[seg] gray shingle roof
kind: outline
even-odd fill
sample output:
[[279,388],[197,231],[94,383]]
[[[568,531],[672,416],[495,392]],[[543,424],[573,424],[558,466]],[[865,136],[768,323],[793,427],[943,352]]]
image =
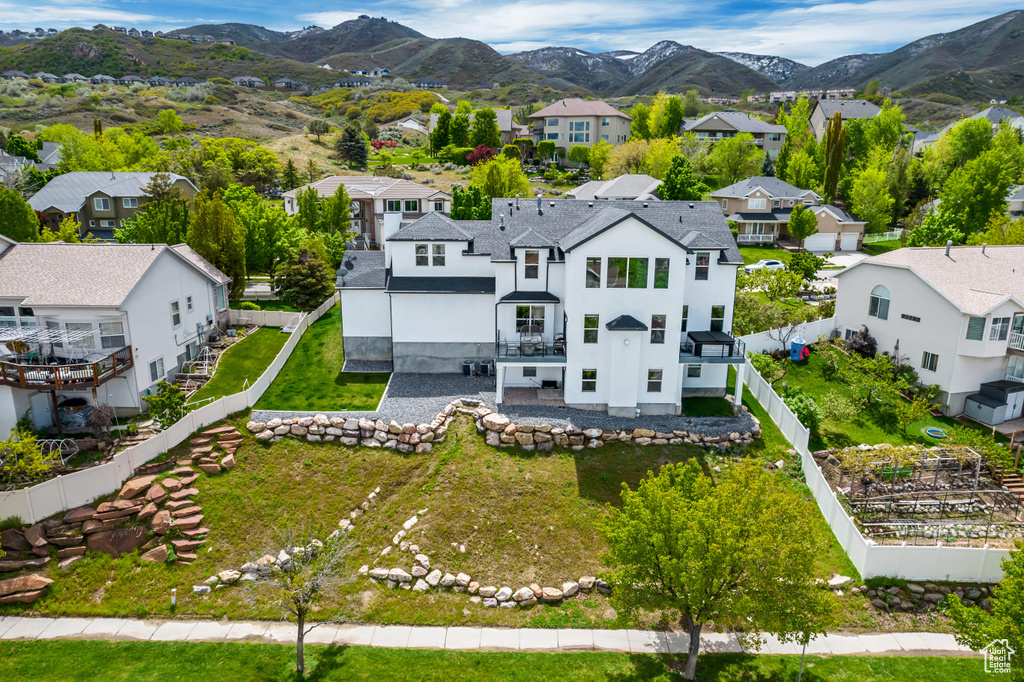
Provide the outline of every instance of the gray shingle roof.
[[528,230],[509,242],[512,248],[553,248],[558,245],[550,238],[539,234],[531,229]]
[[566,193],[566,197],[584,200],[624,199],[639,200],[656,198],[653,194],[663,182],[645,174],[625,174],[608,181],[591,181]]
[[866,222],[845,210],[830,204],[825,204],[809,208],[816,214],[823,210],[827,210],[834,214],[841,222]]
[[881,110],[878,106],[866,100],[819,100],[816,106],[820,107],[826,118],[831,118],[836,111],[841,112],[842,119],[871,118],[877,115]]
[[[149,184],[156,173],[126,172],[70,172],[56,177],[39,190],[28,202],[34,210],[42,211],[51,207],[66,213],[79,211],[87,197],[98,191],[102,191],[112,197],[140,197],[144,195],[144,188]],[[168,173],[172,182],[187,179],[179,175]]]
[[787,129],[781,125],[771,124],[749,115],[739,112],[713,112],[698,119],[691,121],[684,121],[684,130],[691,130],[705,123],[717,120],[725,123],[734,128],[739,132],[758,133],[786,133]]
[[336,288],[368,288],[383,289],[386,283],[385,260],[385,253],[381,251],[346,251],[343,261],[337,272]]
[[[518,210],[513,199],[492,199],[492,219],[488,221],[457,221],[458,226],[472,237],[473,253],[490,255],[493,261],[511,260],[511,242],[531,230],[565,249],[570,234],[590,222],[589,229],[597,231],[608,228],[628,214],[632,214],[667,237],[690,249],[725,249],[725,263],[743,263],[718,202],[638,201],[592,202],[577,200],[544,200],[542,206],[542,214],[538,214],[536,201],[520,200]],[[505,214],[505,230],[499,228],[500,214]],[[581,237],[580,233],[573,237],[574,243]],[[598,214],[604,214],[601,219],[593,221]],[[413,226],[426,218],[420,218]]]
[[501,302],[547,302],[558,303],[560,298],[547,291],[521,291],[517,290],[509,293],[500,298]]
[[606,324],[606,328],[611,331],[646,331],[649,329],[646,324],[629,315],[620,315]]
[[[511,132],[514,126],[517,128],[524,128],[514,123],[513,112],[507,109],[493,109],[496,116],[496,122],[500,132]],[[432,132],[436,126],[440,114],[434,113],[430,115],[428,129]],[[470,122],[472,122],[475,116],[475,112],[468,114]]]
[[739,198],[745,197],[758,188],[762,189],[774,198],[783,197],[801,197],[809,191],[801,189],[776,177],[754,176],[717,190],[710,193],[710,197]]
[[332,196],[340,185],[345,185],[346,191],[351,199],[412,199],[437,197],[451,199],[450,195],[440,190],[406,180],[383,177],[359,176],[331,176],[284,193],[283,197],[295,197],[298,192],[311,187],[316,189],[321,197]]
[[431,212],[398,231],[388,239],[392,241],[466,241],[473,239],[471,235],[460,227],[458,222],[441,213]]
[[171,247],[176,252],[188,260],[213,280],[219,284],[225,284],[231,281],[231,278],[217,268],[192,248],[186,244],[179,244]]

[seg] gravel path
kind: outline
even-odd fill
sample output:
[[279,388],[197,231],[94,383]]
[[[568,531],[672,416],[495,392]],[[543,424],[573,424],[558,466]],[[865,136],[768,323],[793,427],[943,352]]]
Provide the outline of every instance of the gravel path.
[[342,368],[342,372],[370,373],[389,373],[393,371],[392,362],[386,361],[346,360]]
[[[494,409],[496,384],[494,377],[470,377],[454,374],[415,374],[397,373],[392,376],[379,411],[357,412],[317,412],[328,416],[380,418],[386,421],[394,420],[400,423],[423,423],[432,421],[445,406],[457,398],[474,398]],[[548,424],[554,427],[574,426],[578,428],[625,429],[645,428],[663,432],[679,430],[715,437],[735,432],[749,431],[754,425],[752,417],[746,411],[737,417],[701,417],[643,416],[639,418],[612,417],[603,412],[548,405],[506,405],[500,411],[516,423],[531,424]],[[275,417],[282,419],[316,414],[308,411],[282,411],[254,410],[251,418],[264,423]]]

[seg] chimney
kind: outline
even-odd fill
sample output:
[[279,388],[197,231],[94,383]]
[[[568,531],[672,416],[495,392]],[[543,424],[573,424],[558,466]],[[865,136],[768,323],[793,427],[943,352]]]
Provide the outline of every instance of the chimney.
[[519,196],[517,195],[515,199],[515,206],[516,210],[519,210]]
[[542,204],[542,197],[538,195],[537,200],[537,207],[538,215],[543,215]]
[[950,258],[950,250],[953,243],[952,240],[947,240],[946,247],[945,255]]
[[500,220],[499,229],[504,231],[505,227],[505,218],[504,214],[500,214]]

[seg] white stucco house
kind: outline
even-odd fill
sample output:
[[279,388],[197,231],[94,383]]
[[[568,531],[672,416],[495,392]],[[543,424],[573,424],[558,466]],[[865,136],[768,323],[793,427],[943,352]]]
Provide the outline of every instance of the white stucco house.
[[5,439],[19,418],[29,412],[37,429],[55,425],[55,416],[67,409],[107,403],[123,416],[139,412],[142,398],[162,379],[171,378],[226,321],[228,278],[186,245],[17,243],[0,236],[0,439]]
[[961,247],[903,248],[862,261],[834,275],[839,281],[835,318],[838,331],[847,337],[865,325],[878,342],[878,351],[895,352],[914,368],[923,385],[938,384],[944,392],[943,403],[949,415],[965,414],[992,425],[1021,416],[1024,405],[1024,246],[965,246]]
[[386,228],[383,252],[348,252],[338,277],[344,327],[344,341],[347,359],[392,360],[396,372],[459,373],[465,361],[494,363],[499,404],[508,387],[561,390],[565,405],[632,417],[641,414],[680,414],[682,397],[725,395],[728,365],[743,363],[743,344],[731,335],[736,269],[744,264],[717,202],[658,202],[494,199],[490,221],[455,221],[441,213],[430,213],[408,225]]

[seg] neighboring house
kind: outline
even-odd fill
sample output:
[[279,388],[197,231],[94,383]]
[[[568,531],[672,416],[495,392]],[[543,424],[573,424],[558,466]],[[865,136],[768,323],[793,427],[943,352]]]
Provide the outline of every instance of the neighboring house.
[[154,33],[152,31],[148,30],[145,30],[141,31],[141,36],[144,37],[153,37]]
[[198,85],[201,82],[190,76],[186,76],[174,80],[173,85],[177,87],[185,87]]
[[1007,199],[1008,204],[1007,213],[1011,218],[1020,218],[1024,217],[1024,186],[1013,186],[1009,191]]
[[991,106],[969,117],[952,122],[940,131],[921,134],[916,137],[913,152],[919,153],[937,142],[939,138],[964,120],[977,119],[987,119],[995,130],[1005,121],[1024,133],[1024,117],[1011,109],[1001,106]]
[[709,195],[720,203],[724,215],[738,227],[737,243],[742,244],[774,243],[781,241],[797,241],[787,232],[789,218],[794,206],[802,205],[814,213],[818,221],[818,232],[805,239],[803,246],[809,251],[821,252],[852,251],[859,249],[862,244],[866,223],[836,206],[821,203],[821,197],[811,190],[804,190],[774,177],[755,176],[715,191]]
[[2,73],[2,77],[6,80],[10,80],[15,78],[19,78],[26,79],[30,76],[24,72],[17,70],[9,70]]
[[[139,172],[70,172],[55,177],[29,200],[30,207],[45,215],[45,224],[52,228],[58,227],[63,218],[74,215],[81,224],[81,233],[91,232],[95,237],[108,240],[113,239],[113,230],[121,227],[122,220],[133,216],[145,203],[145,189],[157,173]],[[173,184],[188,198],[193,198],[198,189],[187,179],[178,175],[167,173]]]
[[681,132],[694,132],[698,139],[714,142],[721,139],[733,137],[741,133],[748,133],[753,136],[755,145],[761,148],[773,159],[777,157],[784,143],[787,130],[785,126],[772,124],[740,112],[714,112],[695,120],[684,120],[681,125]]
[[630,134],[631,117],[603,101],[597,100],[588,101],[576,98],[561,100],[530,115],[532,132],[536,142],[553,141],[556,147],[568,149],[575,145],[592,146],[599,141],[604,141],[616,146],[626,142]]
[[425,134],[429,132],[427,127],[425,126],[419,121],[411,117],[406,117],[395,122],[395,126],[417,131]]
[[385,76],[390,75],[390,70],[386,67],[375,67],[369,75],[373,77],[381,77]]
[[938,385],[944,393],[942,401],[949,416],[964,414],[993,425],[1022,416],[1024,401],[1024,271],[1024,246],[964,246],[960,247],[903,248],[864,260],[834,275],[840,282],[835,314],[837,330],[847,337],[865,325],[877,342],[878,351],[897,355],[916,370],[921,385]]
[[337,88],[355,88],[369,86],[371,82],[365,79],[346,79],[338,81],[333,85]]
[[117,80],[118,85],[128,86],[132,85],[136,83],[145,83],[145,80],[138,76],[133,74],[129,74],[121,77]]
[[120,32],[126,34],[128,30],[124,27],[119,26],[115,26],[110,30],[112,30],[116,32]]
[[230,39],[221,39],[217,41],[219,44],[223,44],[232,46],[236,45],[236,42]]
[[412,85],[421,89],[428,90],[447,90],[448,88],[447,84],[443,81],[436,79],[417,78],[411,81]]
[[658,201],[656,192],[662,181],[645,174],[626,174],[607,181],[591,181],[566,192],[566,198],[590,201],[595,200],[603,200]]
[[386,233],[395,231],[403,224],[434,212],[447,214],[451,212],[451,196],[443,191],[405,180],[382,177],[352,176],[333,176],[283,193],[284,207],[289,216],[298,212],[297,197],[298,192],[313,187],[321,198],[333,196],[340,184],[344,185],[351,202],[351,229],[356,245],[363,248],[382,243]]
[[837,111],[844,122],[851,119],[872,118],[878,114],[881,110],[878,106],[866,100],[817,100],[813,106],[809,118],[812,131],[819,143],[824,139],[828,122]]
[[155,76],[150,78],[146,81],[150,86],[159,87],[167,87],[172,85],[172,81],[166,77],[160,76]]
[[743,261],[718,206],[711,202],[602,202],[536,200],[494,199],[490,221],[456,221],[435,212],[389,234],[382,252],[349,252],[338,272],[347,359],[392,360],[395,372],[448,373],[462,371],[464,361],[496,361],[496,403],[503,403],[505,388],[548,388],[560,391],[566,405],[628,418],[640,414],[681,414],[682,397],[725,395],[728,365],[743,363],[743,344],[731,335],[736,273]]
[[163,38],[167,37],[165,33],[161,31],[157,31],[153,33],[153,37],[162,38]]
[[80,74],[76,73],[69,73],[61,76],[61,82],[65,83],[86,82],[88,79],[84,76]]
[[60,82],[60,77],[48,72],[37,72],[39,73],[32,74],[31,78],[40,80],[46,83],[51,84]]
[[141,37],[141,32],[137,29],[133,27],[133,28],[129,29],[127,33],[127,35],[128,35],[136,37]]
[[100,24],[93,25],[92,30],[110,30],[110,28],[104,24],[100,23]]
[[93,76],[89,79],[90,83],[98,85],[101,84],[108,85],[112,85],[117,83],[116,79],[104,74],[98,74]]
[[230,79],[231,82],[237,86],[252,88],[257,88],[266,87],[266,83],[262,79],[249,76],[239,76]]
[[288,78],[281,78],[273,82],[273,87],[281,89],[298,90],[303,90],[310,89],[308,85],[302,82]]
[[354,69],[349,72],[353,75],[362,76],[368,76],[369,74],[368,70],[362,69]]
[[[506,109],[493,109],[496,116],[496,122],[498,126],[502,145],[511,144],[514,139],[526,137],[530,137],[529,127],[517,124],[514,119],[512,110]],[[436,127],[439,114],[431,113],[427,132],[431,134]],[[471,125],[475,117],[475,112],[468,114]]]
[[25,171],[34,163],[24,157],[11,155],[0,149],[0,183],[8,176],[13,176]]
[[[141,397],[153,391],[160,380],[171,379],[185,361],[192,359],[227,320],[229,278],[185,245],[123,244],[14,243],[0,235],[0,377],[0,439],[5,439],[17,420],[29,414],[35,428],[51,427],[57,413],[69,415],[85,405],[108,404],[122,417],[140,412]],[[18,353],[5,342],[25,343],[30,352]]]
[[54,142],[43,142],[43,147],[35,151],[40,159],[38,163],[21,156],[14,156],[0,150],[0,180],[9,175],[26,171],[32,166],[43,172],[54,168],[61,160],[62,144]]

